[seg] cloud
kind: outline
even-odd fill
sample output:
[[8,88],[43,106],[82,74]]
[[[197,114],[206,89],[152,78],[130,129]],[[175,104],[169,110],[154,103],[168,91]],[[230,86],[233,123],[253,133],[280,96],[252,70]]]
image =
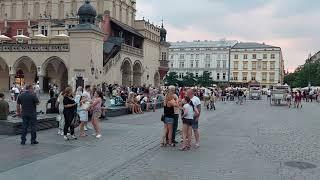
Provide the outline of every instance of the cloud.
[[320,7],[320,1],[308,0],[160,0],[137,0],[138,18],[144,16],[152,22],[159,24],[163,18],[168,32],[168,41],[215,40],[224,38],[231,39],[235,39],[241,41],[249,41],[264,42],[271,45],[279,46],[282,48],[285,61],[286,69],[293,69],[304,62],[308,54],[317,52],[320,48],[320,37],[318,32],[320,29],[320,24],[318,20],[320,16],[319,5]]

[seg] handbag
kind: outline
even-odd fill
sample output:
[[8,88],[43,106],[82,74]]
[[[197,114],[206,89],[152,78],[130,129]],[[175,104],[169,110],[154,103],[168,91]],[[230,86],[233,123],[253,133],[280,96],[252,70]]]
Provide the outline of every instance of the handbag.
[[161,121],[164,122],[165,120],[165,116],[163,114],[161,117]]
[[71,127],[72,125],[75,129],[76,128],[80,125],[81,121],[80,120],[80,115],[79,117],[78,113],[75,113],[74,117],[71,123]]

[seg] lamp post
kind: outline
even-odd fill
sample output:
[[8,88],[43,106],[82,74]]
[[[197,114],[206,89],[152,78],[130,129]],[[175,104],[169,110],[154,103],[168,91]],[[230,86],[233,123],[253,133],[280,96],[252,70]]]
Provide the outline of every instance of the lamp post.
[[308,87],[310,91],[311,85],[310,75],[311,67],[311,63],[310,65],[311,61],[311,54],[309,54],[308,63],[307,61],[308,67]]

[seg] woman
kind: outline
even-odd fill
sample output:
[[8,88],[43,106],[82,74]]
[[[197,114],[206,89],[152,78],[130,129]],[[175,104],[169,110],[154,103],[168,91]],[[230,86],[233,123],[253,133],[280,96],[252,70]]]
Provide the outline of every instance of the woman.
[[59,110],[59,114],[56,119],[57,119],[59,125],[58,126],[58,132],[57,134],[62,136],[64,135],[63,131],[65,122],[64,120],[63,109],[64,109],[63,107],[64,91],[63,91],[59,94],[56,104],[56,106]]
[[190,149],[191,145],[192,133],[192,126],[194,117],[199,113],[196,107],[195,109],[194,106],[192,102],[189,97],[185,97],[185,103],[183,106],[183,113],[182,117],[183,123],[182,133],[183,137],[183,144],[180,150],[184,151]]
[[88,121],[88,111],[90,107],[90,101],[89,103],[86,99],[86,98],[87,97],[82,95],[79,100],[78,109],[77,107],[77,112],[80,118],[80,137],[85,137],[88,135],[85,132],[84,127],[85,125]]
[[291,102],[292,96],[290,92],[288,91],[287,90],[286,98],[287,104],[290,109],[291,106]]
[[94,134],[98,139],[102,137],[101,132],[100,123],[100,119],[102,111],[101,107],[103,96],[102,92],[100,91],[96,91],[94,94],[94,99],[92,104],[90,108],[90,110],[92,113],[92,119],[91,121],[93,126],[95,130],[95,134]]
[[135,111],[134,100],[134,93],[132,92],[130,92],[126,102],[127,109],[128,107],[129,109],[132,113],[133,114],[135,114],[136,110]]
[[302,98],[302,94],[300,90],[298,90],[298,91],[295,98],[296,104],[296,108],[299,108],[299,105],[301,109],[302,107],[302,103],[301,105]]
[[136,93],[134,96],[134,100],[133,98],[134,102],[134,104],[136,112],[135,113],[139,114],[143,114],[140,103],[139,100],[140,102],[140,97],[139,99],[140,95],[139,97]]
[[[166,146],[167,142],[169,146],[173,146],[172,141],[173,124],[174,120],[174,107],[178,105],[174,98],[174,94],[173,93],[169,91],[165,98],[164,105],[164,113],[163,117],[164,123],[164,132],[162,137],[161,146]],[[168,139],[168,141],[165,140]]]
[[68,135],[67,137],[68,131],[70,128],[71,139],[77,139],[75,135],[74,134],[74,127],[72,124],[73,118],[74,120],[77,105],[72,95],[72,89],[69,87],[68,86],[65,90],[65,92],[63,102],[64,108],[63,112],[65,120],[64,131],[64,138],[65,140],[69,140],[69,139]]

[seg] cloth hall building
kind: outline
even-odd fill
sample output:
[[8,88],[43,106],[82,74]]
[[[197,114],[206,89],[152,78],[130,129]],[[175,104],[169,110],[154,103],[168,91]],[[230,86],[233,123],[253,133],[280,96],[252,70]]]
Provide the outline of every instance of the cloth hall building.
[[[0,34],[10,37],[12,41],[5,41],[0,44],[0,90],[8,90],[15,83],[22,84],[39,82],[41,88],[46,92],[49,84],[57,84],[61,89],[69,85],[75,87],[86,84],[94,85],[115,83],[128,86],[133,85],[139,86],[144,84],[149,85],[159,86],[168,70],[168,49],[170,44],[166,42],[167,31],[162,27],[152,24],[145,20],[136,20],[136,0],[130,0],[34,0],[0,0]],[[21,38],[13,38],[18,35],[25,35]]]

